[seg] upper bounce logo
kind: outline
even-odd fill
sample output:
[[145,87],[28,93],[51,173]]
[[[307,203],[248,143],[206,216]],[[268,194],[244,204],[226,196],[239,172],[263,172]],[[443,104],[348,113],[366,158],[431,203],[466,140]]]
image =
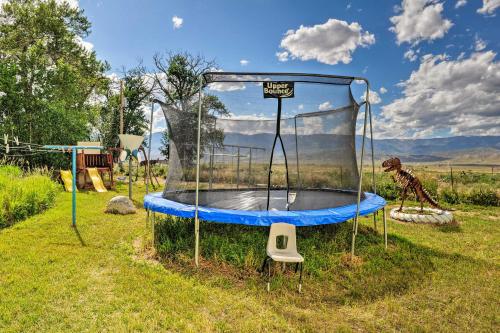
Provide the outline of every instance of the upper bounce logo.
[[264,82],[263,85],[264,98],[294,98],[294,82],[288,82],[280,81],[278,82]]

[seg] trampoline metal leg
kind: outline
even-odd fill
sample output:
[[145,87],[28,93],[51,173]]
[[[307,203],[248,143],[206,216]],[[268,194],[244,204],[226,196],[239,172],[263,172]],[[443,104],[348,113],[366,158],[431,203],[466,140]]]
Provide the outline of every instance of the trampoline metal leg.
[[198,215],[196,212],[195,221],[195,262],[197,268],[199,265],[199,220]]
[[355,240],[357,233],[357,215],[353,220],[353,228],[352,235],[351,252],[351,257],[354,257],[355,249]]
[[151,225],[152,239],[152,246],[154,249],[155,243],[155,224],[156,216],[155,212],[152,212],[152,221]]
[[387,227],[386,212],[385,207],[382,208],[383,220],[383,224],[384,240],[384,244],[386,250],[387,248],[387,242],[388,244],[387,237]]
[[374,212],[373,214],[374,230],[377,231],[377,212]]

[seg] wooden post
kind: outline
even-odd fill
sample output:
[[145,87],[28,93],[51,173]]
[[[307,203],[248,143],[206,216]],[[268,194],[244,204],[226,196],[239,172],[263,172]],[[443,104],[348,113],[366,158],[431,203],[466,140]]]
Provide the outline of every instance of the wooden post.
[[453,170],[452,166],[450,166],[450,170],[451,184],[452,192],[454,192],[454,181],[453,174]]
[[340,170],[340,185],[342,188],[343,184],[343,170],[341,165]]

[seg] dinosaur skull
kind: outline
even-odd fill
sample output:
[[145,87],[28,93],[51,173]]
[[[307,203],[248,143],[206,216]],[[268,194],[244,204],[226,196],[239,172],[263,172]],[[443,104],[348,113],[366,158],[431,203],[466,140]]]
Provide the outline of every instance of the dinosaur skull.
[[399,158],[395,157],[394,157],[387,160],[382,163],[382,167],[385,168],[384,172],[389,172],[395,170],[400,170],[401,168],[401,162]]

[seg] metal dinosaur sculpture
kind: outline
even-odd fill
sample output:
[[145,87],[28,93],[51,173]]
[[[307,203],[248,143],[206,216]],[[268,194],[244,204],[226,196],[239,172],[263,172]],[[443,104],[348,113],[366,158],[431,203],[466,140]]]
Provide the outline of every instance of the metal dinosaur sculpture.
[[396,157],[394,157],[387,160],[382,163],[382,167],[386,168],[384,172],[396,171],[395,176],[392,176],[393,180],[402,187],[401,197],[402,201],[400,207],[398,211],[401,211],[406,197],[409,190],[412,190],[415,194],[417,199],[420,203],[421,207],[421,211],[423,211],[423,205],[426,201],[432,207],[442,210],[446,210],[438,204],[430,195],[423,186],[419,179],[414,175],[410,169],[403,169],[400,159]]

